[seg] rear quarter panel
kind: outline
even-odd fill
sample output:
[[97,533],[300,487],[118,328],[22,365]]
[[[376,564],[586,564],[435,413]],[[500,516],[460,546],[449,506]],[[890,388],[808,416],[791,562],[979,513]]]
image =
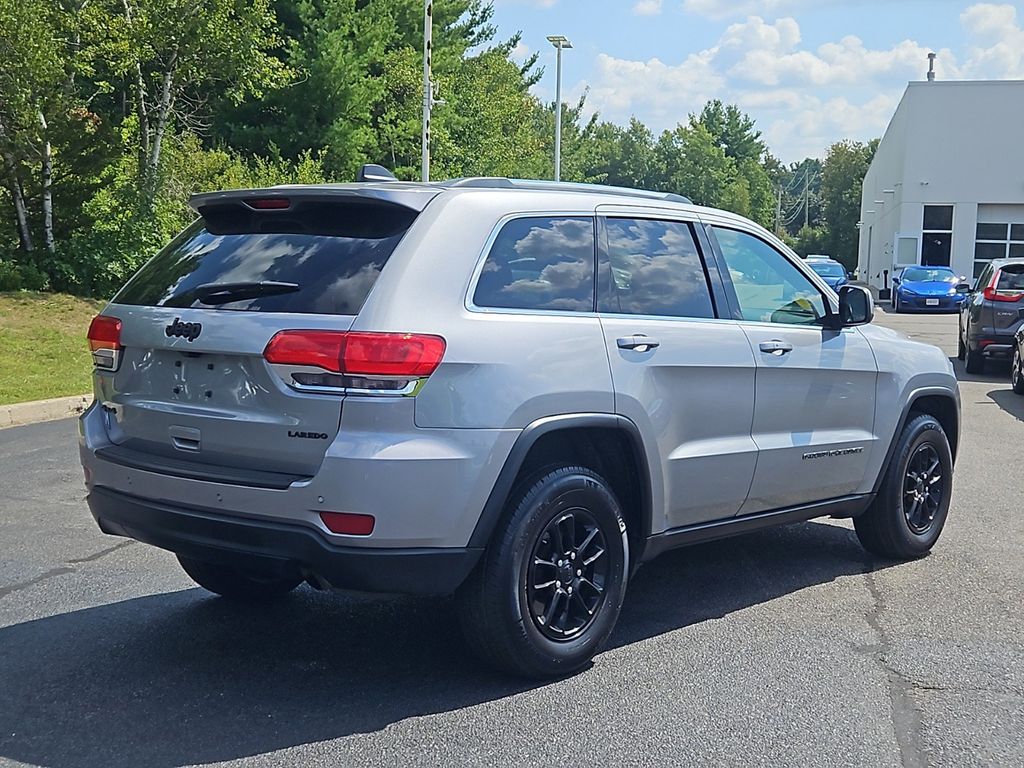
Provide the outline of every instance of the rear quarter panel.
[[599,320],[595,313],[561,313],[502,310],[480,311],[467,307],[467,296],[475,271],[496,228],[511,216],[548,215],[594,216],[595,203],[575,195],[531,195],[515,192],[474,190],[470,193],[451,192],[429,204],[390,261],[354,325],[355,330],[436,333],[446,338],[445,359],[416,396],[415,422],[419,428],[464,428],[521,429],[542,417],[570,413],[614,413],[611,375]]

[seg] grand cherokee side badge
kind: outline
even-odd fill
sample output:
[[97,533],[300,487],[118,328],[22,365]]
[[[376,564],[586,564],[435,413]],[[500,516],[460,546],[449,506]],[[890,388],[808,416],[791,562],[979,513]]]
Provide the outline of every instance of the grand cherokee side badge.
[[181,337],[186,339],[190,342],[194,341],[200,334],[202,330],[202,324],[197,322],[182,322],[180,318],[175,318],[175,320],[165,328],[165,333],[167,337]]
[[804,453],[802,458],[805,460],[810,459],[815,459],[829,457],[836,457],[862,453],[864,448],[860,446],[846,448],[825,450]]

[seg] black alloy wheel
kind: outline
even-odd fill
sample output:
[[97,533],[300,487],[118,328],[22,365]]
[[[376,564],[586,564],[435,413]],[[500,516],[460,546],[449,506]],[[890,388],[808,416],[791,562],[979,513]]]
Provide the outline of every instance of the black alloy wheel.
[[893,454],[883,474],[881,485],[869,508],[853,520],[855,532],[863,547],[874,555],[901,560],[913,559],[927,555],[940,536],[948,516],[952,491],[953,459],[949,440],[939,421],[931,414],[913,413],[898,436]]
[[605,537],[593,515],[585,509],[575,507],[552,519],[538,539],[533,551],[526,587],[531,618],[541,633],[550,639],[560,641],[571,639],[586,630],[602,607],[609,567]]
[[903,512],[910,530],[915,534],[920,535],[927,533],[941,507],[945,486],[941,461],[935,446],[929,443],[923,443],[918,446],[907,465],[904,482]]
[[620,613],[629,573],[629,541],[621,507],[609,482],[588,467],[565,465],[542,469],[518,483],[506,500],[505,511],[478,566],[458,591],[460,625],[472,650],[490,665],[519,676],[540,679],[563,677],[584,668],[609,639]]

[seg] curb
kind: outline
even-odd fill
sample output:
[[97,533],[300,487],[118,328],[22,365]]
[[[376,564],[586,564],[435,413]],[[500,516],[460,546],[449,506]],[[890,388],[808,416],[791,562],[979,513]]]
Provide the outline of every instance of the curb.
[[74,396],[5,405],[0,405],[0,429],[71,417],[81,414],[91,403],[93,399],[92,393]]

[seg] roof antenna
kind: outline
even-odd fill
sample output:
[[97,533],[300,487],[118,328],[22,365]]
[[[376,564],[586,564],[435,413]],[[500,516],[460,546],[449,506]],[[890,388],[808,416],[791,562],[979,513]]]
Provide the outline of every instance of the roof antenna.
[[932,83],[935,79],[934,64],[936,58],[936,54],[934,52],[930,52],[926,55],[929,61],[929,68],[927,74],[927,81]]

